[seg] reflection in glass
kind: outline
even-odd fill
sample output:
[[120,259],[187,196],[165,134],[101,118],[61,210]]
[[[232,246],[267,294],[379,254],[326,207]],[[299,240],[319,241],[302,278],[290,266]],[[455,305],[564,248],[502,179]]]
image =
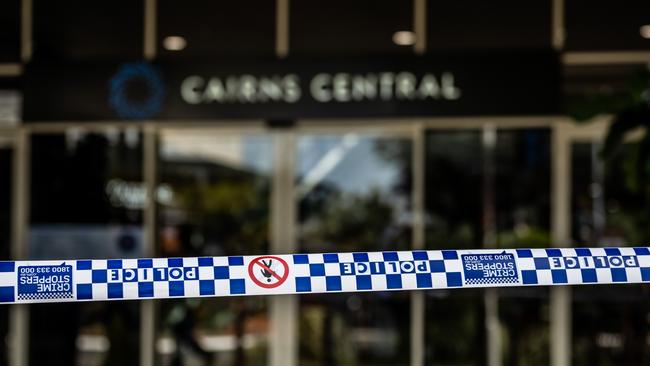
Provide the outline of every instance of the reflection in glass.
[[[158,255],[162,257],[244,255],[262,254],[268,252],[270,175],[273,164],[271,139],[267,136],[218,134],[212,131],[178,130],[166,130],[162,133],[159,153],[160,189],[164,188],[164,200],[159,196],[159,234]],[[167,300],[160,303],[158,337],[156,343],[157,365],[266,365],[267,337],[269,325],[267,299],[263,297],[239,297]]]
[[[109,130],[103,133],[86,133],[80,130],[69,130],[64,134],[31,135],[31,212],[29,232],[29,258],[54,258],[70,259],[82,256],[88,258],[134,257],[140,255],[142,226],[142,206],[128,206],[119,201],[112,200],[111,182],[117,180],[138,186],[142,184],[142,139],[138,130],[130,129],[125,131]],[[97,302],[93,303],[41,304],[30,306],[29,360],[32,365],[137,365],[139,350],[139,304],[135,302]]]
[[[410,217],[411,187],[411,142],[405,138],[382,137],[366,135],[348,134],[344,135],[304,135],[299,137],[297,151],[297,190],[299,209],[299,240],[301,252],[324,252],[405,250],[410,247],[411,229]],[[300,296],[300,365],[405,365],[409,363],[409,332],[410,316],[409,295],[405,291],[367,294],[333,294]]]
[[[623,145],[616,154],[605,162],[600,154],[602,147],[599,143],[577,143],[572,145],[572,236],[578,246],[631,246],[646,243],[650,240],[650,215],[648,197],[648,185],[638,173],[637,156],[641,144],[631,143]],[[573,289],[573,364],[578,365],[640,365],[650,363],[650,305],[647,301],[650,289],[647,285],[603,286],[578,286]],[[640,167],[647,171],[648,161],[641,160]]]

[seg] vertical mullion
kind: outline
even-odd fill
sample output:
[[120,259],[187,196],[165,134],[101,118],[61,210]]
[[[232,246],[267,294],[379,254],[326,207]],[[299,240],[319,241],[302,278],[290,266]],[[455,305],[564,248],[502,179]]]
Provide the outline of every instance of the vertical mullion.
[[29,62],[31,59],[33,51],[33,0],[21,0],[21,50],[20,48],[21,55],[21,60],[24,62]]
[[156,36],[157,28],[157,0],[144,0],[144,26],[143,33],[144,37],[143,42],[143,55],[145,59],[150,60],[154,59],[156,56],[157,34]]
[[[278,131],[273,134],[274,156],[274,169],[271,200],[271,253],[293,253],[297,249],[295,235],[296,216],[295,187],[294,181],[295,137],[292,131]],[[269,352],[269,365],[274,366],[297,366],[297,348],[299,299],[297,295],[280,295],[269,297],[271,324],[269,338],[270,343]]]
[[[157,129],[151,124],[145,126],[143,132],[144,136],[143,151],[143,179],[146,190],[146,201],[144,213],[144,254],[147,258],[155,256],[156,234],[156,224],[157,220],[156,216],[157,206],[156,194],[157,188]],[[154,300],[140,300],[140,366],[154,366],[155,322],[155,304]]]
[[414,11],[413,18],[413,28],[416,35],[416,40],[414,46],[414,50],[416,54],[424,54],[426,51],[427,33],[427,0],[414,0],[413,7]]
[[[484,125],[481,132],[482,136],[481,142],[483,155],[483,248],[496,248],[497,244],[495,177],[496,171],[496,158],[497,128],[493,124],[489,123]],[[486,288],[484,294],[485,320],[485,327],[487,335],[487,366],[500,366],[502,363],[501,334],[501,330],[499,318],[499,298],[497,288]]]
[[[27,229],[29,217],[29,158],[30,154],[29,135],[27,129],[18,129],[15,138],[13,166],[13,190],[12,207],[14,220],[12,224],[12,240],[11,255],[14,260],[24,259],[26,252]],[[9,334],[10,338],[9,361],[10,366],[26,366],[28,362],[29,330],[29,305],[22,304],[20,305],[11,305],[9,313]],[[33,51],[33,0],[21,0],[21,39],[20,54],[22,62],[30,62]]]
[[[296,221],[296,201],[294,175],[295,143],[295,133],[287,130],[279,130],[273,133],[273,173],[270,209],[271,214],[270,243],[272,253],[293,253],[297,248],[295,233]],[[298,319],[299,303],[297,295],[282,295],[269,297],[269,316],[270,320],[268,364],[272,366],[294,366],[298,364]],[[276,18],[275,53],[278,58],[285,58],[289,52],[289,0],[276,0]]]
[[[26,129],[22,128],[17,131],[15,139],[13,165],[12,209],[13,213],[11,255],[13,260],[25,259],[27,251],[27,229],[29,222],[29,188],[30,184],[29,163],[30,149],[29,140],[30,136]],[[9,352],[9,366],[28,366],[29,324],[29,305],[25,304],[10,305],[9,322],[10,347]]]
[[[412,249],[425,249],[424,207],[425,185],[425,153],[424,128],[422,123],[416,123],[413,128],[412,157],[412,171],[413,177],[412,198],[413,232]],[[411,339],[410,356],[410,362],[411,366],[422,366],[425,362],[425,295],[424,291],[411,291],[411,310],[410,325],[411,329],[410,334]]]
[[[412,188],[413,232],[412,249],[425,249],[425,234],[424,221],[425,211],[424,207],[425,187],[425,156],[424,125],[419,122],[414,124],[412,163],[413,184]],[[410,298],[411,306],[410,325],[410,366],[421,366],[425,364],[425,338],[426,304],[425,293],[421,291],[411,291]],[[416,41],[414,45],[414,52],[421,55],[426,52],[427,10],[427,0],[413,0],[413,30],[416,35]]]
[[[570,244],[570,191],[571,183],[570,179],[571,159],[571,140],[568,135],[567,130],[569,126],[563,121],[557,121],[553,126],[552,149],[552,215],[551,219],[552,227],[552,238],[554,246],[562,247]],[[550,358],[552,366],[568,366],[571,362],[571,288],[567,286],[553,286],[550,292]]]
[[289,2],[291,0],[276,0],[276,39],[275,48],[277,57],[282,58],[288,56],[289,50]]
[[554,49],[559,51],[563,49],[564,47],[566,33],[565,32],[565,10],[564,8],[565,4],[564,0],[552,0],[551,7],[551,42]]
[[[155,255],[157,219],[157,168],[158,142],[157,129],[152,124],[146,124],[143,130],[144,139],[143,154],[143,181],[146,188],[146,196],[144,216],[144,230],[145,234],[144,251],[145,256],[151,257]],[[155,360],[156,303],[152,300],[141,300],[140,305],[140,366],[154,366]],[[148,60],[153,60],[156,56],[156,50],[157,40],[156,36],[157,26],[157,0],[144,0],[143,37],[143,57]]]

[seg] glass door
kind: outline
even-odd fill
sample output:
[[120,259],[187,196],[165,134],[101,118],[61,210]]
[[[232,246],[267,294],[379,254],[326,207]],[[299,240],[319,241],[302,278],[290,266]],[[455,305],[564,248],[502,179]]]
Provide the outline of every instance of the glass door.
[[[161,129],[159,136],[158,161],[158,229],[156,254],[161,257],[262,255],[269,252],[270,200],[272,175],[274,170],[273,141],[269,133],[249,132],[244,129],[229,131],[217,128]],[[169,299],[158,302],[157,327],[155,348],[157,365],[267,365],[269,321],[268,297],[250,296],[242,297],[177,299]],[[227,280],[227,273],[215,272],[217,285],[233,287],[241,285]],[[214,292],[214,284],[201,289],[207,295]]]
[[[397,135],[366,132],[338,132],[334,129],[323,133],[299,133],[297,140],[295,179],[298,214],[297,225],[299,252],[308,253],[384,251],[410,250],[412,235],[412,142],[409,135]],[[300,297],[299,324],[299,365],[410,365],[410,297],[408,292],[400,292],[309,295]],[[314,281],[323,281],[329,289],[341,289],[340,277],[328,277],[328,267],[337,263],[310,264]]]
[[[625,141],[618,149],[608,156],[603,155],[603,143],[607,125],[599,129],[592,126],[589,134],[580,133],[580,128],[576,127],[576,134],[569,139],[572,170],[571,178],[571,237],[575,246],[601,246],[605,247],[630,246],[645,246],[650,240],[650,186],[646,177],[650,167],[650,161],[641,153],[642,143],[633,136]],[[572,329],[573,365],[639,365],[650,363],[650,305],[647,300],[650,289],[647,284],[613,286],[578,286],[573,289],[572,314],[573,320]]]
[[[485,121],[475,128],[436,128],[433,122],[425,135],[425,238],[427,249],[455,249],[537,247],[550,247],[550,200],[551,130],[547,127],[527,127],[524,119],[518,126]],[[426,313],[425,354],[426,364],[443,365],[484,365],[488,357],[500,364],[517,365],[545,365],[549,363],[548,288],[514,288],[510,289],[426,291]]]
[[[121,128],[81,129],[76,127],[48,132],[30,132],[28,140],[30,147],[30,212],[28,227],[27,258],[32,259],[72,259],[135,258],[143,256],[143,211],[145,196],[142,171],[143,141],[141,130],[134,128]],[[59,303],[30,305],[29,338],[29,361],[31,365],[137,365],[139,357],[140,301],[111,301],[107,302]],[[106,270],[98,269],[92,272],[97,281],[88,291],[108,293],[110,285],[106,281]]]

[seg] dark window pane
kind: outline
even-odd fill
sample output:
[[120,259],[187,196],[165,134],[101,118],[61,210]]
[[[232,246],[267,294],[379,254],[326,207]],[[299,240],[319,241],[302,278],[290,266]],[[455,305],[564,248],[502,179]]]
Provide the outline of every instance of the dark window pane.
[[482,247],[482,193],[483,171],[481,138],[480,131],[472,130],[465,131],[436,131],[428,132],[426,136],[426,181],[425,185],[426,235],[426,241],[428,249],[449,249],[478,248]]
[[[32,152],[31,181],[32,185],[31,218],[32,225],[39,225],[72,223],[92,225],[114,224],[123,225],[137,225],[142,223],[142,209],[144,205],[144,193],[142,183],[142,150],[141,135],[136,129],[123,133],[117,131],[104,134],[85,133],[70,129],[66,134],[36,135],[32,137]],[[100,255],[94,255],[95,258],[106,258]],[[88,253],[76,253],[80,255]]]
[[[160,147],[159,223],[160,227],[158,255],[162,257],[193,256],[256,255],[268,253],[270,191],[270,177],[273,166],[271,136],[263,136],[234,134],[230,135],[208,130],[163,130]],[[160,365],[265,365],[269,325],[267,297],[252,296],[233,298],[214,298],[167,300],[160,304],[156,358]],[[217,286],[226,285],[217,280]]]
[[[383,137],[368,135],[347,134],[343,135],[303,135],[298,138],[297,165],[297,192],[299,208],[298,231],[301,252],[334,252],[404,250],[409,249],[412,228],[410,224],[411,180],[411,143],[407,138]],[[405,292],[380,293],[367,294],[335,294],[300,296],[300,364],[409,365],[410,325],[409,294]]]
[[[88,133],[78,130],[68,130],[65,134],[31,135],[31,214],[29,232],[28,258],[33,259],[122,258],[142,256],[142,211],[145,193],[142,183],[142,137],[138,130],[132,129],[125,132],[117,130],[100,133]],[[36,304],[30,306],[29,360],[32,365],[59,365],[86,364],[113,365],[137,365],[139,350],[139,302],[114,302]]]
[[527,129],[523,130],[498,130],[495,155],[496,171],[495,183],[496,207],[497,241],[499,247],[548,247],[550,243],[550,188],[551,178],[550,167],[551,163],[550,154],[550,131],[546,129]]
[[[598,163],[598,154],[599,144],[583,143],[572,145],[572,238],[578,245],[589,246],[596,238],[594,223],[594,216],[596,213],[592,211],[595,206],[594,198],[598,198],[602,201],[602,196],[592,197],[592,190],[602,188],[602,173],[603,165]],[[600,173],[599,182],[594,182],[594,174]]]
[[300,334],[299,365],[409,365],[410,325],[410,309],[408,292],[376,292],[369,294],[360,293],[352,294],[328,294],[323,296],[315,295],[300,296],[299,330]]
[[141,58],[143,54],[143,10],[144,6],[142,0],[87,1],[79,0],[65,0],[53,2],[46,0],[34,0],[33,18],[34,24],[34,59],[46,61],[59,60],[76,60],[93,58],[116,59],[120,60]]
[[368,0],[354,1],[336,0],[330,1],[318,0],[308,1],[290,1],[290,54],[332,54],[413,53],[412,47],[396,45],[393,41],[394,33],[400,31],[412,31],[413,10],[411,1],[387,0]]
[[650,40],[642,37],[640,31],[641,26],[650,24],[650,3],[646,0],[630,0],[626,1],[606,0],[594,1],[582,0],[565,1],[566,15],[566,39],[565,48],[572,50],[637,50],[650,49]]
[[575,243],[586,246],[597,244],[613,246],[626,245],[639,245],[650,241],[650,233],[647,223],[650,217],[646,186],[639,185],[643,182],[637,173],[638,142],[626,144],[605,164],[602,157],[602,143],[579,143],[572,146],[573,181],[572,188],[572,201],[573,219],[572,232]]
[[[168,58],[191,59],[195,57],[203,57],[229,55],[233,56],[258,56],[262,55],[273,56],[275,51],[275,7],[276,1],[257,1],[253,0],[231,1],[192,0],[180,2],[173,0],[159,0],[158,5],[158,43],[157,47],[162,58]],[[179,51],[165,49],[165,39],[171,36],[182,37],[185,41],[185,48]]]
[[644,365],[650,363],[650,348],[647,344],[650,330],[647,319],[650,309],[650,305],[647,300],[650,293],[647,285],[631,285],[627,284],[620,286],[577,286],[573,294],[573,325],[572,329],[573,339],[573,359],[572,364],[578,366],[607,365],[618,365],[625,366]]
[[5,62],[20,62],[20,6],[21,0],[4,0],[1,5],[0,10],[0,63]]
[[541,366],[550,364],[549,303],[549,289],[545,287],[524,287],[520,288],[499,289],[499,319],[502,326],[503,352],[504,365],[537,365]]
[[61,366],[93,364],[105,366],[114,365],[137,366],[139,361],[139,333],[140,327],[138,302],[132,301],[110,301],[112,302],[64,303],[36,304],[30,306],[29,339],[29,363],[34,366],[49,365]]
[[467,289],[459,289],[457,290],[443,290],[427,291],[426,305],[425,356],[427,365],[483,365],[486,353],[485,348],[485,320],[483,294],[483,290]]
[[513,0],[481,1],[473,0],[462,0],[460,1],[431,1],[427,2],[428,12],[427,50],[434,50],[478,48],[549,48],[551,44],[550,18],[551,12],[549,0],[537,0],[524,2]]

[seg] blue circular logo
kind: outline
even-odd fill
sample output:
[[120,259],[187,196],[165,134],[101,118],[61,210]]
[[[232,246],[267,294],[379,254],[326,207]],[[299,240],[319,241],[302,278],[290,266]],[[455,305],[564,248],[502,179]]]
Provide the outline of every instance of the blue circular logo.
[[[147,119],[153,117],[160,111],[164,101],[165,93],[165,86],[161,76],[157,70],[149,64],[144,62],[139,62],[135,63],[127,63],[121,66],[114,76],[109,80],[109,103],[121,119]],[[141,99],[133,96],[134,83],[140,86]]]

